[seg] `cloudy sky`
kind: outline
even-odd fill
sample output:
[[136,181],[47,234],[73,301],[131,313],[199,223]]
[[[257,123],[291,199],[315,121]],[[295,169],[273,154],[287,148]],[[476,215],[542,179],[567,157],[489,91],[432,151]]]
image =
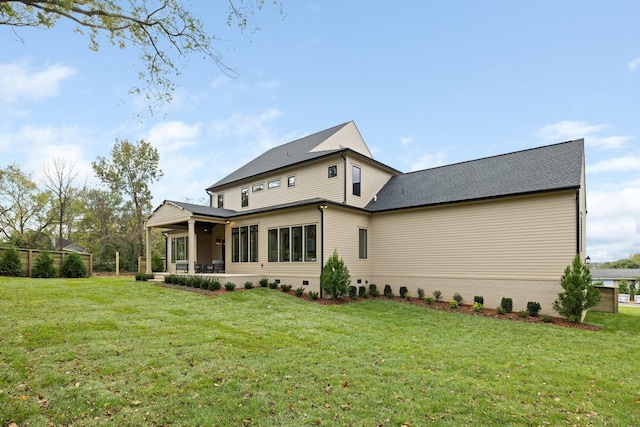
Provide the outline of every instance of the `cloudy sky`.
[[164,200],[205,201],[205,188],[266,149],[353,119],[377,160],[406,172],[581,138],[586,140],[588,224],[588,253],[594,261],[616,260],[640,252],[640,8],[640,2],[575,0],[523,2],[503,1],[393,1],[283,0],[284,16],[269,6],[254,18],[261,31],[243,33],[226,25],[225,1],[201,2],[191,8],[218,41],[215,47],[238,73],[234,79],[225,75],[212,63],[195,57],[183,62],[174,101],[153,117],[147,114],[144,100],[128,95],[139,70],[136,50],[120,50],[104,42],[99,52],[89,51],[88,40],[73,31],[73,25],[61,23],[53,29],[0,28],[0,168],[15,163],[35,178],[54,157],[70,160],[91,185],[98,185],[89,165],[99,156],[108,156],[116,139],[146,140],[159,150],[164,177],[152,187],[156,207]]

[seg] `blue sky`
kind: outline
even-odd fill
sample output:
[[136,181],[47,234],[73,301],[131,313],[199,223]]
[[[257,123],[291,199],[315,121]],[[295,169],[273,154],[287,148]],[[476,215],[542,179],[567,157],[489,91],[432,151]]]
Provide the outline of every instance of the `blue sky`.
[[353,119],[377,160],[406,172],[585,137],[587,174],[587,252],[594,261],[616,260],[640,252],[640,24],[640,3],[633,1],[383,1],[283,1],[284,17],[268,5],[254,18],[261,31],[243,33],[226,26],[225,2],[193,2],[192,10],[204,23],[206,31],[220,39],[215,47],[238,72],[237,78],[226,77],[213,63],[194,57],[183,62],[173,103],[164,106],[162,114],[135,116],[147,108],[144,100],[126,93],[136,83],[138,59],[136,50],[119,50],[104,42],[99,53],[88,50],[88,40],[73,32],[73,26],[62,22],[52,30],[0,28],[0,168],[14,162],[37,179],[44,165],[56,157],[70,160],[91,185],[97,185],[89,164],[99,156],[108,156],[116,138],[148,141],[159,150],[164,177],[152,187],[155,207],[165,199],[205,201],[205,188],[267,149]]

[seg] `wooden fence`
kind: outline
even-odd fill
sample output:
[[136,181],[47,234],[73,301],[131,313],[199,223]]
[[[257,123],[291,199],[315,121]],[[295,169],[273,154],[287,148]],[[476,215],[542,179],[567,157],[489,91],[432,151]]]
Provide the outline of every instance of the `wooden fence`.
[[[19,252],[24,276],[31,277],[31,273],[35,260],[41,251],[34,249],[25,249],[15,248]],[[61,271],[60,270],[64,261],[72,252],[62,251],[46,251],[50,254],[54,261],[54,265],[57,271]],[[92,254],[78,253],[78,254],[83,262],[87,267],[89,275],[91,275],[93,270],[93,265]],[[0,247],[0,258],[3,256],[6,249],[5,247]]]

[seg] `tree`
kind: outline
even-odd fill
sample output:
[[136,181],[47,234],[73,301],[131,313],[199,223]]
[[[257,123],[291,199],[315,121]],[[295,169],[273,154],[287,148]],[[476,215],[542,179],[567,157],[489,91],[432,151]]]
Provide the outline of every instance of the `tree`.
[[571,322],[581,322],[583,312],[588,309],[596,305],[600,299],[600,294],[591,281],[591,275],[588,266],[582,262],[578,253],[574,258],[571,265],[566,267],[563,275],[561,279],[560,284],[565,291],[558,294],[558,298],[553,302],[553,309]]
[[[171,78],[180,74],[176,59],[185,59],[193,54],[200,55],[216,64],[221,71],[233,76],[234,71],[224,63],[221,54],[212,47],[216,39],[205,32],[203,23],[190,12],[181,0],[134,0],[122,1],[100,0],[0,0],[0,24],[15,27],[30,27],[53,28],[61,18],[70,20],[77,25],[75,31],[81,34],[88,34],[90,50],[99,51],[101,37],[122,49],[132,46],[139,51],[142,70],[138,73],[143,85],[132,87],[130,93],[143,93],[148,99],[155,98],[156,104],[149,107],[152,112],[161,103],[170,101],[175,85]],[[258,29],[249,19],[262,8],[265,0],[230,0],[227,18],[227,26],[237,26],[242,33],[248,26]],[[279,7],[282,15],[282,9],[278,1],[273,1],[273,5]]]
[[112,192],[123,193],[130,198],[134,214],[134,221],[138,256],[143,255],[144,242],[143,237],[144,233],[143,225],[145,216],[150,213],[152,196],[148,185],[162,178],[163,172],[158,168],[159,162],[159,152],[147,142],[141,140],[132,145],[126,140],[117,140],[111,152],[111,160],[99,156],[96,161],[92,163],[92,167],[97,177],[110,188]]
[[52,209],[55,218],[54,222],[58,224],[58,249],[62,251],[63,231],[66,225],[67,235],[69,235],[75,215],[72,206],[78,200],[85,188],[85,184],[80,187],[74,186],[74,181],[77,177],[77,173],[74,169],[74,163],[67,164],[66,159],[54,158],[50,164],[46,164],[43,170],[43,186],[51,193]]
[[324,290],[335,299],[347,294],[350,283],[351,283],[349,271],[344,262],[338,255],[337,250],[334,250],[333,254],[327,261],[321,272],[320,283],[323,290]]

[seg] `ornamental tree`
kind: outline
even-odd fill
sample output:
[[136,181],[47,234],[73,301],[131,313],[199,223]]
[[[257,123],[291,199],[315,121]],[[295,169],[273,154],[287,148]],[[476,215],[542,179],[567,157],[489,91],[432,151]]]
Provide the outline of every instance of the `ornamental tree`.
[[344,262],[338,255],[337,250],[334,250],[333,254],[327,261],[321,273],[320,280],[321,288],[335,299],[347,294],[349,285],[351,283],[349,271]]
[[566,267],[560,283],[564,291],[559,294],[553,305],[553,309],[571,322],[581,322],[582,318],[582,313],[586,310],[596,305],[600,300],[600,294],[593,284],[590,272],[588,266],[581,261],[579,254],[574,257],[571,265]]

